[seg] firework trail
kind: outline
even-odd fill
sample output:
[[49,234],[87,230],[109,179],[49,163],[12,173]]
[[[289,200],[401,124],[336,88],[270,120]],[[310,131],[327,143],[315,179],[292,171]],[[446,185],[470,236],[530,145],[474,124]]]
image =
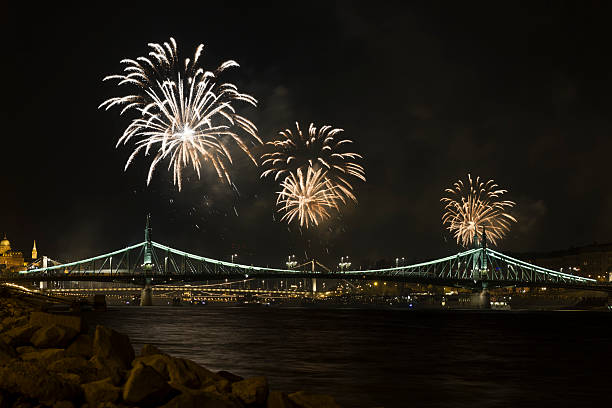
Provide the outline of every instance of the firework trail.
[[474,181],[468,173],[468,183],[464,184],[462,180],[458,180],[453,187],[445,190],[448,195],[440,200],[445,204],[442,222],[454,236],[458,243],[466,247],[471,246],[474,242],[474,235],[483,233],[483,227],[486,231],[486,239],[494,245],[509,231],[512,222],[517,220],[507,212],[516,204],[511,201],[504,201],[499,198],[508,191],[501,188],[491,180],[484,182],[478,176]]
[[284,180],[291,172],[295,175],[298,168],[304,171],[308,168],[315,170],[322,169],[327,179],[335,189],[335,194],[354,201],[356,200],[350,180],[354,178],[365,181],[365,169],[354,161],[363,157],[359,154],[344,151],[345,146],[354,143],[349,139],[343,139],[338,136],[344,130],[325,126],[318,129],[311,123],[307,133],[303,132],[296,121],[296,132],[289,129],[279,132],[281,139],[265,143],[274,147],[274,151],[262,155],[262,166],[270,167],[262,173],[261,178],[274,174],[274,180]]
[[327,178],[325,172],[322,168],[316,169],[310,166],[304,169],[299,167],[295,172],[290,172],[280,185],[284,189],[277,193],[277,205],[281,207],[277,210],[284,214],[281,220],[290,223],[295,219],[299,221],[300,227],[305,226],[307,228],[312,225],[317,225],[322,221],[330,217],[332,210],[338,210],[338,203],[345,199],[336,193],[336,189]]
[[136,87],[136,92],[125,96],[109,98],[98,107],[107,109],[115,106],[122,107],[120,114],[136,109],[141,115],[130,123],[117,142],[117,147],[137,138],[134,150],[127,161],[126,170],[140,151],[146,155],[155,154],[149,169],[147,180],[148,185],[155,169],[161,161],[168,159],[168,170],[173,170],[174,183],[181,191],[183,169],[191,164],[199,179],[203,162],[210,161],[220,179],[224,179],[231,184],[228,168],[233,163],[229,148],[233,141],[256,164],[255,159],[250,151],[250,146],[257,143],[262,144],[254,124],[244,117],[236,113],[232,103],[240,101],[256,107],[257,101],[253,97],[239,92],[235,85],[228,83],[217,83],[218,77],[227,68],[239,66],[234,60],[223,62],[214,72],[204,70],[197,65],[204,47],[201,43],[196,50],[193,60],[186,59],[180,64],[175,40],[170,37],[170,43],[166,42],[162,44],[150,43],[151,51],[145,56],[120,61],[125,67],[122,74],[107,76],[104,80],[118,80],[118,86],[129,85]]

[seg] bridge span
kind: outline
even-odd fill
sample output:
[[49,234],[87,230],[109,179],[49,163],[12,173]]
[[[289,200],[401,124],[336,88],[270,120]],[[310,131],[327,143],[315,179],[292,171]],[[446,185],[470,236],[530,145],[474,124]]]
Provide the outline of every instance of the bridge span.
[[442,258],[410,265],[379,269],[332,272],[317,270],[282,269],[247,265],[217,260],[189,253],[150,240],[150,226],[147,218],[144,242],[105,254],[69,263],[25,270],[10,276],[5,276],[0,280],[13,282],[26,281],[76,281],[129,282],[134,284],[151,286],[182,282],[211,280],[261,278],[259,279],[284,278],[375,280],[428,284],[452,287],[477,289],[507,287],[552,287],[612,292],[612,285],[587,278],[551,270],[503,254],[484,245]]

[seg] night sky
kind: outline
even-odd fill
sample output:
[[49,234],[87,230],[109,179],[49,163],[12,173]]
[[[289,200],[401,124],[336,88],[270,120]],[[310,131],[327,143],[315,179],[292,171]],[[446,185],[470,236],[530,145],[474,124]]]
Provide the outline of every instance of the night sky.
[[[513,213],[519,220],[500,247],[503,251],[524,252],[552,250],[612,240],[612,181],[609,176],[612,141],[612,40],[611,9],[607,2],[506,2],[502,3],[428,2],[388,5],[383,2],[264,6],[199,2],[199,7],[167,1],[158,7],[149,2],[131,9],[101,3],[96,9],[25,6],[1,11],[3,44],[2,129],[0,185],[0,232],[6,232],[14,247],[28,253],[35,238],[40,252],[55,259],[72,260],[140,242],[146,212],[152,212],[154,240],[191,252],[226,260],[236,251],[240,262],[278,266],[289,252],[303,259],[305,250],[330,266],[345,254],[357,262],[396,258],[423,259],[457,252],[458,246],[441,225],[443,190],[468,173],[496,180],[517,204]],[[121,71],[120,59],[145,55],[148,42],[166,42],[171,35],[177,40],[181,57],[191,57],[199,43],[206,44],[201,64],[211,70],[227,59],[235,59],[242,66],[223,77],[259,100],[259,107],[239,109],[255,123],[264,141],[296,122],[334,125],[355,141],[354,149],[363,154],[368,183],[355,183],[359,202],[316,230],[303,232],[279,222],[274,210],[276,183],[258,178],[262,170],[237,153],[232,173],[239,195],[217,181],[209,169],[200,180],[191,176],[180,193],[162,164],[148,187],[145,180],[150,157],[139,156],[126,173],[123,168],[133,145],[114,147],[132,116],[96,109],[101,102],[124,92],[101,78]]]

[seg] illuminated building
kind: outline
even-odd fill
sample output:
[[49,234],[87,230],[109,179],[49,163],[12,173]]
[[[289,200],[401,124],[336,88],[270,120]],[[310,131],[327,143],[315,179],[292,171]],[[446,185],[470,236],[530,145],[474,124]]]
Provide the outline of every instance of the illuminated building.
[[[0,271],[5,272],[16,272],[24,269],[27,265],[22,252],[14,250],[12,250],[10,242],[5,235],[3,239],[0,242]],[[37,253],[35,242],[32,251],[32,256],[35,261]]]
[[601,281],[607,281],[612,279],[612,243],[606,244],[595,244],[579,247],[571,248],[567,250],[555,251],[548,253],[532,254],[522,258],[527,258],[537,265],[550,269],[594,279]]

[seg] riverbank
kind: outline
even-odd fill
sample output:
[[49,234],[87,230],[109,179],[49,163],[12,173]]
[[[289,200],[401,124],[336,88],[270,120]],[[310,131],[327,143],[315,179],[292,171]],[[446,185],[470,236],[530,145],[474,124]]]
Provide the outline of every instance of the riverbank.
[[81,315],[47,313],[42,311],[45,305],[41,300],[3,288],[0,292],[0,408],[9,407],[23,408],[40,406],[59,408],[82,407],[190,407],[239,408],[248,407],[283,408],[340,407],[331,396],[300,391],[289,393],[269,389],[267,377],[244,378],[226,371],[214,372],[188,359],[173,357],[149,344],[144,345],[137,357],[129,337],[101,324],[90,330]]

